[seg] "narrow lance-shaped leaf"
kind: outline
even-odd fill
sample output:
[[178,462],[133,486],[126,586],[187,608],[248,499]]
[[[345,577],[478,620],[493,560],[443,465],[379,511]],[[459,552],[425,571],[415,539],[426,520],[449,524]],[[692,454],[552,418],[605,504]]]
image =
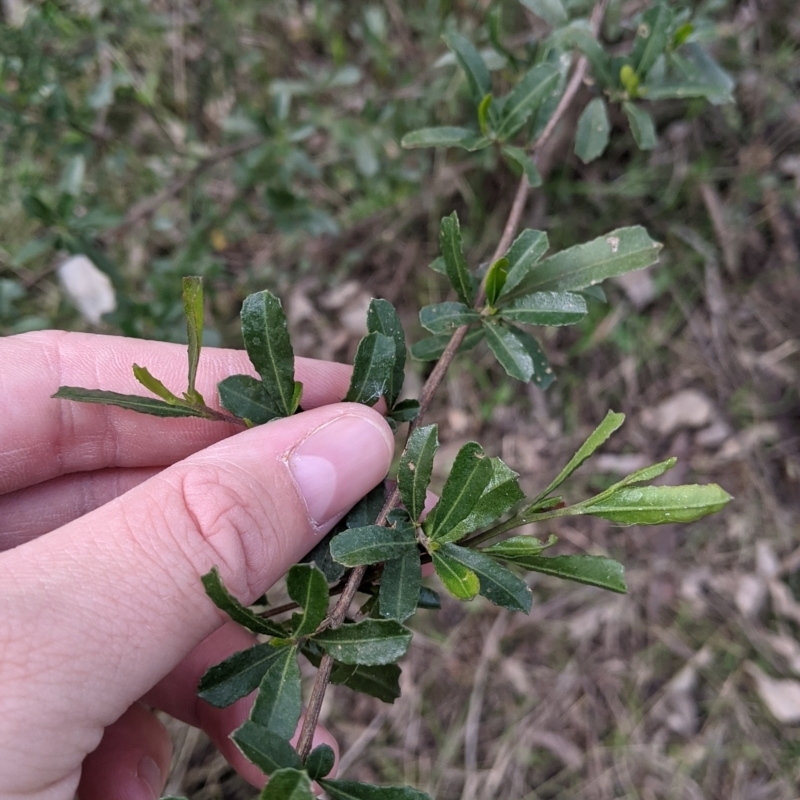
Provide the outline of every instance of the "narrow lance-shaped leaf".
[[379,589],[379,612],[381,617],[403,622],[414,614],[418,604],[421,582],[421,566],[419,553],[416,547],[411,551],[400,557],[385,561]]
[[50,397],[87,403],[116,406],[121,408],[160,417],[193,417],[208,418],[206,413],[199,409],[187,406],[175,405],[156,399],[134,395],[127,395],[110,391],[85,389],[78,387],[62,386]]
[[500,553],[499,557],[533,571],[602,588],[619,593],[627,593],[627,588],[624,577],[624,567],[618,562],[609,558],[585,555],[552,556],[550,557],[534,555],[509,557]]
[[459,147],[471,151],[487,147],[491,144],[490,140],[470,129],[458,127],[443,126],[419,129],[410,132],[401,138],[401,146],[408,149],[427,147]]
[[530,381],[534,372],[534,366],[532,358],[521,340],[517,337],[513,328],[502,325],[498,319],[485,319],[483,325],[489,347],[500,364],[509,376],[524,382]]
[[202,396],[196,391],[195,386],[196,377],[201,348],[203,328],[203,293],[202,278],[193,276],[183,278],[182,282],[184,311],[187,324],[188,352],[188,387],[185,396],[189,402],[204,404]]
[[407,352],[405,334],[397,311],[389,301],[381,299],[373,299],[370,304],[367,315],[367,331],[383,334],[393,340],[395,349],[394,365],[386,389],[386,397],[387,403],[390,408],[394,406],[403,387]]
[[153,376],[147,368],[134,364],[133,369],[134,376],[139,383],[170,405],[182,404],[186,404],[173,393],[158,379]]
[[662,245],[652,240],[641,225],[614,230],[589,242],[569,248],[545,259],[532,268],[516,288],[506,296],[509,300],[538,291],[577,291],[597,284],[606,279],[649,266],[656,262]]
[[313,633],[325,617],[329,602],[328,585],[322,572],[314,566],[307,564],[296,564],[291,567],[286,579],[289,597],[301,607],[303,613],[293,616],[293,637],[299,637]]
[[282,650],[266,643],[253,646],[246,650],[238,652],[206,671],[197,686],[197,696],[216,707],[227,707],[239,699],[248,695],[258,687],[271,664],[281,655]]
[[346,664],[358,664],[371,665],[390,664],[406,653],[411,639],[411,632],[395,621],[367,619],[361,622],[345,625],[337,629],[328,629],[314,636],[313,640],[336,660]]
[[626,419],[624,414],[609,411],[604,419],[590,435],[552,482],[534,499],[532,506],[549,495],[578,469],[615,431],[619,429]]
[[431,554],[432,562],[437,574],[447,590],[456,598],[462,600],[471,600],[476,596],[480,588],[480,583],[476,574],[462,563],[441,550],[433,550]]
[[680,522],[691,522],[722,509],[733,498],[716,484],[704,485],[624,487],[600,502],[586,505],[583,509],[583,513],[601,517],[616,523],[645,525]]
[[321,744],[313,749],[306,760],[305,767],[311,779],[316,780],[324,777],[330,773],[335,763],[335,754],[332,748],[326,744]]
[[445,43],[454,54],[467,79],[472,99],[477,107],[486,95],[491,93],[491,78],[485,62],[473,45],[464,37],[457,33],[452,32],[443,36]]
[[260,795],[258,800],[316,800],[309,775],[303,770],[284,768],[273,773]]
[[487,301],[490,306],[494,306],[505,284],[508,273],[508,267],[509,263],[506,257],[499,258],[490,266],[485,279],[485,288]]
[[504,141],[516,134],[529,118],[552,93],[558,84],[559,80],[559,72],[555,67],[547,63],[543,63],[535,66],[526,73],[505,99],[501,119],[496,131],[497,140]]
[[537,387],[544,391],[550,386],[555,379],[555,376],[547,358],[537,340],[527,332],[509,324],[509,329],[513,332],[514,336],[520,341],[530,357],[533,364],[533,373],[531,380]]
[[504,608],[529,613],[532,601],[532,594],[526,584],[507,569],[479,551],[449,543],[440,547],[439,554],[461,564],[478,576],[480,587],[478,592],[493,603]]
[[241,312],[242,332],[246,349],[250,359],[261,378],[267,392],[282,416],[291,416],[296,410],[296,386],[294,378],[294,358],[285,315],[280,300],[267,290],[248,296],[244,301]]
[[458,217],[455,211],[449,216],[442,218],[440,226],[440,247],[445,263],[446,273],[460,301],[470,308],[473,304],[475,293],[475,288],[472,276],[469,272],[463,252],[462,241]]
[[451,334],[459,327],[480,321],[480,315],[473,309],[461,303],[449,301],[432,305],[424,306],[420,311],[419,316],[422,327],[434,334]]
[[549,242],[546,233],[531,229],[524,229],[514,241],[506,254],[508,261],[508,274],[502,291],[500,295],[501,299],[517,286],[525,277],[534,265],[542,258],[549,248]]
[[584,163],[588,163],[599,157],[605,150],[608,144],[610,135],[610,124],[605,103],[602,98],[595,98],[589,102],[579,118],[576,131],[575,152]]
[[279,655],[269,666],[261,682],[258,695],[250,714],[250,719],[281,737],[288,739],[294,734],[302,711],[301,678],[297,659],[298,647],[284,647],[279,649]]
[[677,461],[676,457],[672,457],[662,462],[652,465],[646,467],[631,473],[596,496],[580,505],[592,505],[604,502],[609,497],[614,494],[620,489],[633,484],[649,482],[663,474],[674,467]]
[[543,180],[533,159],[521,148],[506,144],[500,149],[504,155],[521,168],[527,179],[529,184],[532,188],[536,188],[542,185]]
[[549,24],[552,28],[556,28],[567,22],[568,17],[561,0],[521,0],[522,4],[532,11],[535,15],[539,17]]
[[232,414],[242,419],[248,420],[254,425],[262,425],[282,415],[275,407],[272,398],[268,395],[264,384],[259,380],[248,375],[230,375],[217,384],[221,405]]
[[648,84],[640,88],[640,94],[650,100],[675,98],[703,97],[713,104],[720,104],[733,101],[732,90],[735,84],[733,80],[713,59],[705,50],[696,43],[691,42],[685,44],[679,52],[673,52],[669,57],[670,71],[667,77],[654,78],[655,68],[648,77]]
[[611,67],[611,60],[597,40],[586,20],[577,20],[553,34],[554,44],[559,44],[566,48],[575,47],[585,55],[591,66],[592,76],[604,87],[611,87],[614,83]]
[[400,667],[394,663],[383,665],[354,665],[337,663],[331,674],[331,682],[336,685],[344,685],[354,691],[364,693],[377,698],[386,703],[393,703],[401,694],[399,683],[401,671]]
[[542,551],[555,544],[557,540],[555,536],[551,536],[548,540],[544,542],[531,536],[514,536],[485,548],[480,551],[488,556],[502,558],[517,563],[521,563],[527,558],[540,555]]
[[231,736],[236,745],[246,757],[268,776],[280,769],[287,768],[301,769],[302,765],[299,755],[287,741],[263,726],[249,720],[243,723]]
[[283,628],[260,617],[244,606],[230,594],[220,578],[218,568],[214,567],[211,571],[201,577],[206,593],[216,606],[223,611],[234,621],[253,632],[281,637],[285,636],[286,632]]
[[376,520],[385,503],[387,490],[386,483],[382,482],[375,487],[358,501],[348,514],[346,518],[346,524],[347,528],[358,528],[372,525]]
[[669,37],[669,32],[674,16],[673,10],[665,3],[659,3],[643,13],[631,51],[630,57],[632,65],[638,75],[645,77],[656,61],[665,51]]
[[400,460],[397,476],[399,490],[404,504],[412,520],[418,521],[424,509],[427,491],[432,472],[435,454],[438,448],[438,427],[436,424],[417,428],[410,436]]
[[331,554],[336,561],[348,567],[373,564],[390,559],[398,558],[410,553],[417,554],[417,546],[414,530],[410,525],[394,528],[374,525],[348,530],[340,533],[331,540]]
[[490,116],[489,112],[493,99],[492,94],[486,94],[482,99],[477,109],[477,116],[480,130],[485,137],[490,135]]
[[481,446],[474,442],[469,442],[460,449],[454,461],[453,466],[443,488],[440,500],[423,523],[423,527],[428,537],[435,540],[445,536],[469,514],[491,479],[493,470],[492,463],[486,456]]
[[557,326],[574,324],[582,319],[587,313],[586,301],[581,295],[565,292],[536,292],[532,294],[519,298],[500,310],[500,316],[505,319],[524,324],[548,326]]
[[324,778],[318,781],[333,800],[432,800],[428,795],[411,787],[399,786],[379,786],[351,781],[335,780]]
[[418,416],[420,408],[419,401],[414,399],[407,399],[395,403],[388,416],[397,423],[411,422]]
[[652,118],[648,112],[631,102],[623,102],[623,109],[627,117],[632,134],[637,145],[642,150],[651,150],[656,146],[657,142],[656,134],[654,124]]
[[491,458],[492,475],[490,480],[477,502],[467,517],[439,540],[457,542],[472,532],[487,526],[500,518],[524,498],[524,494],[518,483],[518,474],[512,470],[498,458]]
[[354,361],[353,371],[349,389],[344,399],[348,402],[361,403],[370,406],[374,405],[385,393],[393,375],[396,350],[394,340],[380,333],[373,332],[368,334],[359,343]]

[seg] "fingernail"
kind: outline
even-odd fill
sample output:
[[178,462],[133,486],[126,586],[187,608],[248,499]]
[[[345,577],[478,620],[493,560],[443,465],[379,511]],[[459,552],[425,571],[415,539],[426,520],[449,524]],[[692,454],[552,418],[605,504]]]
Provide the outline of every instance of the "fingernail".
[[349,415],[339,417],[315,430],[288,455],[288,466],[305,501],[310,517],[317,527],[322,527],[346,511],[377,484],[385,476],[391,462],[392,448],[388,435],[376,424],[360,416]]
[[149,756],[145,755],[140,761],[137,768],[137,776],[147,788],[151,791],[153,800],[156,800],[160,797],[163,786],[163,782],[161,772],[155,761]]

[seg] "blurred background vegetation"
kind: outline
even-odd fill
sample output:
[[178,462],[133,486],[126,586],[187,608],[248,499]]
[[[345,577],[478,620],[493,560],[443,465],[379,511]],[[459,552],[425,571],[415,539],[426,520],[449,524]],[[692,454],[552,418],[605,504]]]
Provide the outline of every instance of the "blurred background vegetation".
[[[612,113],[611,146],[600,160],[584,166],[572,153],[575,120],[592,93],[587,86],[539,165],[546,185],[532,192],[522,225],[547,231],[555,250],[625,225],[642,224],[665,245],[660,267],[608,284],[609,304],[595,303],[585,324],[545,332],[543,342],[559,379],[546,393],[513,382],[480,350],[456,362],[435,408],[446,455],[474,437],[520,472],[527,490],[546,482],[609,408],[628,413],[628,422],[612,448],[580,474],[595,489],[646,463],[678,455],[673,482],[718,481],[737,498],[722,515],[690,526],[621,530],[591,519],[551,525],[565,551],[608,552],[627,564],[631,595],[619,598],[537,577],[531,617],[513,617],[477,602],[414,620],[420,633],[404,666],[403,697],[390,708],[337,687],[323,715],[342,743],[344,773],[363,779],[410,782],[440,798],[694,798],[795,800],[800,779],[800,503],[800,258],[800,8],[794,0],[709,0],[672,4],[691,13],[696,35],[736,80],[735,103],[714,106],[700,99],[651,103],[659,144],[650,153],[637,150],[619,109]],[[438,218],[457,208],[472,264],[487,259],[501,232],[519,177],[490,151],[403,151],[399,139],[413,128],[466,121],[468,90],[440,36],[458,30],[482,51],[499,87],[532,61],[549,28],[518,0],[388,0],[364,3],[326,0],[80,0],[32,3],[4,0],[0,39],[0,335],[51,327],[182,341],[180,275],[197,274],[207,279],[207,345],[240,346],[237,311],[246,293],[267,287],[284,297],[298,353],[337,360],[351,359],[371,295],[397,303],[412,341],[421,336],[415,313],[421,305],[446,299],[443,277],[424,268],[437,254]],[[170,790],[196,798],[251,797],[198,733],[174,725],[178,756]],[[86,255],[108,279],[116,308],[101,318],[78,310],[58,270],[73,255]],[[610,52],[625,51],[645,2],[611,0],[601,34]],[[587,15],[592,3],[567,0],[571,15]],[[409,369],[412,391],[428,367],[416,364]]]

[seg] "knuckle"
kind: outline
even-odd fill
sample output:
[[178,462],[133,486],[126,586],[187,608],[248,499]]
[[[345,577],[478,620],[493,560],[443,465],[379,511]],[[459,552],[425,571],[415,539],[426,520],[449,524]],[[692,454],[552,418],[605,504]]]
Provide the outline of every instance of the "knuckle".
[[186,525],[183,535],[185,545],[198,573],[203,574],[213,566],[217,566],[229,588],[240,598],[257,596],[264,590],[258,588],[259,577],[275,556],[276,544],[282,537],[282,531],[277,526],[280,516],[276,513],[270,494],[263,486],[256,486],[248,476],[232,467],[224,468],[202,465],[181,471],[178,476],[177,493]]

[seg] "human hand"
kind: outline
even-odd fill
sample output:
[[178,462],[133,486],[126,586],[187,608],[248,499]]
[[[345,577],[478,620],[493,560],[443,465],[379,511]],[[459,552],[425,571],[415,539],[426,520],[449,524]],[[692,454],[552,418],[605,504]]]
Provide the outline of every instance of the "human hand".
[[[157,707],[206,731],[238,771],[254,784],[265,778],[243,758],[227,736],[248,716],[248,698],[226,709],[216,709],[195,697],[196,683],[207,668],[252,643],[251,635],[224,618],[205,595],[199,577],[216,564],[226,585],[243,603],[253,602],[313,546],[354,503],[386,475],[394,447],[389,427],[376,411],[359,405],[335,403],[347,391],[349,367],[298,358],[297,379],[304,383],[303,407],[315,409],[244,432],[221,423],[144,417],[121,409],[49,399],[59,385],[92,386],[128,393],[141,393],[131,373],[132,362],[144,363],[169,386],[179,384],[185,372],[185,347],[93,335],[46,332],[0,340],[0,637],[0,797],[30,800],[71,800],[77,789],[81,800],[150,800],[164,788],[171,752],[168,733],[147,706]],[[251,371],[245,353],[204,348],[197,388],[207,399],[216,396],[216,383],[229,374]],[[317,741],[334,744],[323,730]]]

